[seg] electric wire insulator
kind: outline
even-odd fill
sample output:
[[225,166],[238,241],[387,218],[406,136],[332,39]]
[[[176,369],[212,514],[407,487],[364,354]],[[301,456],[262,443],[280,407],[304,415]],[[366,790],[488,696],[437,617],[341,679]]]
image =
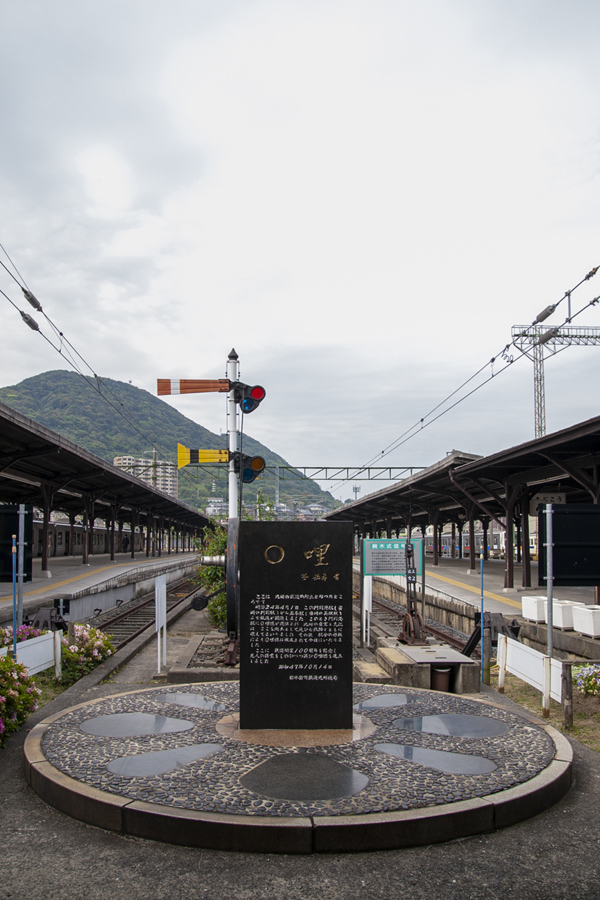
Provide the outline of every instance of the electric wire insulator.
[[536,318],[533,323],[534,325],[539,323],[543,321],[549,317],[554,312],[556,308],[555,304],[546,307]]
[[21,288],[25,297],[32,307],[39,311],[42,311],[42,307],[40,303],[35,296],[30,291],[25,288]]
[[559,329],[553,328],[555,329],[550,329],[541,336],[539,340],[540,345],[546,344],[548,342],[557,335]]
[[32,330],[39,331],[39,326],[35,320],[28,314],[20,310],[20,314],[23,320]]

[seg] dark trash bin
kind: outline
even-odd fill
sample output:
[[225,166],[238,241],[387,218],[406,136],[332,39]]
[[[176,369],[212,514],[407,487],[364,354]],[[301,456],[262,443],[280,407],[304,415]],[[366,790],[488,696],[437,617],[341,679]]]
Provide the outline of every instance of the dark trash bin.
[[431,689],[444,692],[449,692],[450,688],[450,679],[451,667],[447,667],[431,666]]

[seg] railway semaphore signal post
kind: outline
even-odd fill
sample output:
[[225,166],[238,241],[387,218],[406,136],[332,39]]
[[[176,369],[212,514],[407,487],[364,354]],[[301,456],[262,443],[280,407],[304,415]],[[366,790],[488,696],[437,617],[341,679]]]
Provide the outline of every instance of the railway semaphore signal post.
[[157,379],[157,396],[189,394],[194,393],[228,393],[228,425],[229,451],[193,450],[178,443],[178,469],[186,465],[219,462],[229,462],[229,519],[239,517],[240,495],[240,484],[252,482],[265,468],[265,461],[260,457],[244,456],[241,451],[241,439],[240,416],[249,414],[256,410],[266,395],[266,389],[261,385],[249,385],[239,381],[239,357],[233,348],[228,357],[226,379]]

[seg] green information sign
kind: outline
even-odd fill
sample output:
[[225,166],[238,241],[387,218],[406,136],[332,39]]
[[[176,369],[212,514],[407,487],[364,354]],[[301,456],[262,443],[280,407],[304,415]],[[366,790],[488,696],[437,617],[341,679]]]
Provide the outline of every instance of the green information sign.
[[[406,538],[398,539],[363,539],[363,575],[406,575]],[[422,574],[422,539],[411,539],[414,550],[413,564],[417,575]]]

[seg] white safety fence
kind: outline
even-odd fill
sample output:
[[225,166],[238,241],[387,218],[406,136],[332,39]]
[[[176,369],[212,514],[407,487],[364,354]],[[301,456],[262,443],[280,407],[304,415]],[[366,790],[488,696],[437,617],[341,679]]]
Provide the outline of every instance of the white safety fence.
[[[33,675],[53,667],[57,678],[61,678],[62,637],[63,631],[56,631],[44,634],[38,637],[17,643],[17,662],[24,664],[28,670],[29,674]],[[4,647],[0,649],[0,656],[5,656],[11,648]]]
[[503,692],[506,672],[510,673],[529,684],[541,692],[544,698],[550,697],[559,703],[563,703],[562,666],[562,661],[551,658],[501,633],[498,637],[498,655],[499,678],[498,685],[500,692]]
[[550,698],[563,705],[564,725],[569,729],[573,724],[573,694],[572,665],[589,665],[600,664],[600,660],[588,659],[580,659],[562,660],[551,658],[505,635],[499,635],[497,656],[499,670],[498,691],[504,693],[505,676],[507,671],[542,692],[542,708],[544,717],[550,716]]

